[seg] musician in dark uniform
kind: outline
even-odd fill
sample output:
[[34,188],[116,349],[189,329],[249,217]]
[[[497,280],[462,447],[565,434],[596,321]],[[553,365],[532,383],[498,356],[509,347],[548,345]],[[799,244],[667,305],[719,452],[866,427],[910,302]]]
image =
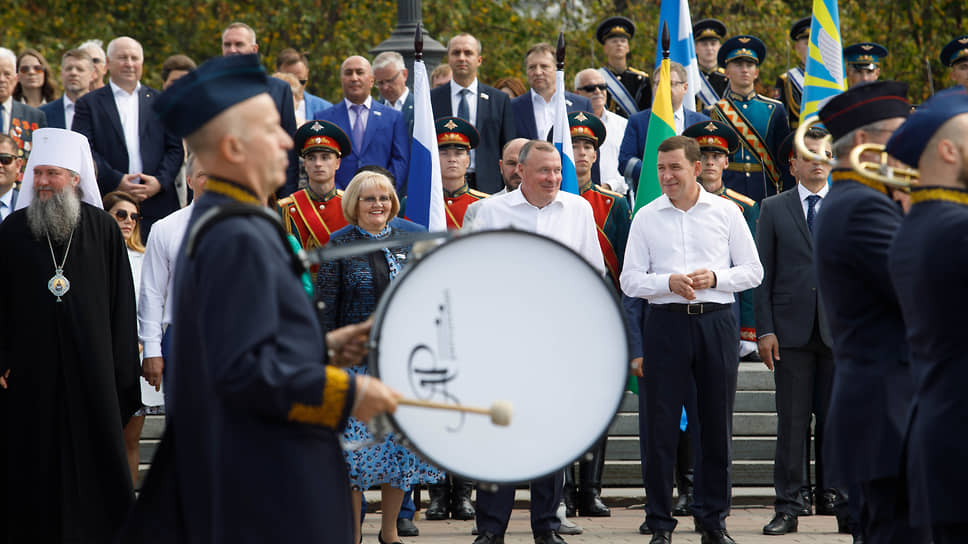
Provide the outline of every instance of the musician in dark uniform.
[[727,28],[724,23],[716,19],[709,18],[698,21],[693,26],[694,43],[701,76],[700,87],[697,94],[697,106],[696,111],[703,111],[714,105],[724,94],[729,83],[723,67],[719,65],[718,52],[727,33]]
[[914,524],[931,527],[934,544],[968,542],[964,494],[968,481],[964,465],[968,451],[968,400],[964,393],[968,380],[968,342],[959,308],[968,301],[968,283],[965,278],[968,259],[968,180],[965,176],[968,165],[963,149],[968,142],[968,94],[961,89],[941,93],[925,102],[895,133],[885,148],[891,155],[918,168],[922,185],[911,189],[911,212],[905,217],[889,252],[889,269],[903,314],[912,356],[911,363],[916,382],[915,405],[906,439],[908,488],[910,496],[910,515]]
[[347,225],[341,206],[343,191],[336,188],[335,173],[339,166],[341,158],[351,152],[350,140],[338,126],[327,121],[311,121],[302,125],[296,132],[294,139],[297,151],[304,161],[308,180],[307,186],[278,201],[277,206],[287,232],[297,237],[303,248],[308,249],[324,246],[329,240],[330,234]]
[[609,89],[606,109],[627,118],[637,112],[650,108],[652,103],[652,87],[650,77],[647,73],[628,66],[629,44],[635,33],[635,25],[630,19],[620,16],[613,16],[601,22],[596,31],[596,38],[602,44],[606,58],[606,65],[599,70],[605,78]]
[[950,77],[954,85],[958,85],[968,87],[968,34],[965,34],[951,40],[943,49],[940,54],[940,59],[943,64],[951,69]]
[[789,33],[799,64],[779,75],[775,88],[776,96],[784,106],[788,114],[790,128],[795,130],[799,125],[799,120],[805,73],[805,63],[809,48],[811,17],[807,16],[798,20],[792,25]]
[[[814,255],[819,290],[833,338],[834,378],[824,439],[825,485],[847,488],[852,517],[862,524],[852,529],[856,538],[871,542],[925,542],[921,534],[910,526],[904,501],[906,487],[901,465],[903,444],[914,388],[904,322],[888,273],[888,249],[904,216],[892,189],[842,166],[831,171],[832,184],[813,225]],[[819,117],[833,137],[833,155],[843,160],[859,143],[885,143],[910,112],[906,83],[880,81],[854,87],[834,97],[819,112]],[[877,160],[878,154],[866,152],[861,160]]]
[[[166,367],[167,419],[165,434],[122,542],[351,542],[353,532],[347,471],[337,434],[350,415],[365,418],[395,408],[397,395],[375,378],[355,376],[325,362],[355,364],[364,355],[368,324],[324,332],[294,267],[291,249],[277,215],[264,207],[268,196],[283,185],[292,140],[279,124],[279,116],[268,90],[267,77],[255,54],[216,57],[174,83],[153,106],[168,130],[185,139],[209,177],[204,195],[195,203],[187,240],[175,272],[174,319],[179,325],[174,334],[172,363]],[[192,231],[207,216],[234,210],[199,234]]]
[[790,188],[783,184],[780,166],[776,159],[780,145],[790,131],[786,110],[780,102],[756,93],[754,83],[759,74],[758,66],[766,56],[766,48],[762,41],[751,35],[742,35],[731,38],[724,43],[718,54],[720,64],[724,65],[729,79],[729,86],[725,95],[710,111],[710,118],[726,123],[740,138],[740,147],[730,158],[724,180],[726,186],[758,202],[764,198]]
[[880,75],[880,61],[888,55],[888,49],[878,44],[870,42],[863,42],[851,45],[843,50],[847,68],[846,72],[849,88],[864,82],[877,81]]

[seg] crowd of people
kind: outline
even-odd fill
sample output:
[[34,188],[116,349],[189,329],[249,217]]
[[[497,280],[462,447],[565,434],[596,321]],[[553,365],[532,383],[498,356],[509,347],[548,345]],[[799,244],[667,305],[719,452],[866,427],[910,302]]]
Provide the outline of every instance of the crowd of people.
[[[502,544],[514,497],[513,486],[478,486],[421,458],[395,433],[375,436],[366,425],[375,414],[394,411],[400,395],[369,374],[364,357],[376,303],[411,258],[407,233],[427,230],[407,217],[415,103],[405,59],[399,52],[348,56],[339,67],[342,95],[331,102],[306,90],[312,61],[293,48],[278,53],[272,77],[260,63],[255,29],[236,21],[221,33],[222,55],[200,64],[176,54],[162,64],[162,91],[142,85],[144,53],[132,37],[88,41],[62,53],[58,99],[51,68],[39,50],[0,51],[0,253],[13,256],[0,276],[0,411],[5,422],[0,450],[0,542],[47,541],[360,541],[365,489],[382,490],[381,544],[417,535],[412,487],[427,485],[426,520],[475,519],[475,544]],[[774,372],[778,421],[774,477],[775,513],[762,529],[767,536],[794,533],[801,515],[834,514],[838,530],[860,542],[962,542],[968,535],[956,494],[962,483],[960,431],[965,410],[959,390],[966,346],[953,310],[968,295],[963,277],[968,205],[968,35],[955,38],[939,54],[955,85],[913,109],[904,83],[878,80],[885,47],[867,41],[843,49],[849,88],[821,106],[820,121],[796,141],[811,18],[794,21],[788,34],[801,63],[780,75],[771,98],[763,95],[758,67],[768,52],[755,35],[730,36],[723,22],[704,18],[692,28],[702,81],[692,104],[686,67],[672,62],[669,74],[674,131],[653,157],[642,157],[661,70],[649,74],[627,65],[635,22],[617,15],[596,26],[607,64],[574,71],[573,91],[565,94],[578,194],[561,191],[562,158],[549,141],[556,119],[555,49],[546,42],[532,44],[523,58],[524,80],[479,81],[483,45],[473,34],[459,33],[447,42],[447,60],[429,74],[447,229],[473,231],[514,228],[556,239],[586,260],[621,297],[627,324],[630,372],[637,377],[642,478],[648,501],[640,530],[654,544],[670,544],[678,517],[691,516],[704,544],[734,543],[726,528],[732,492],[732,414],[740,360],[760,361]],[[601,496],[606,449],[603,439],[576,464],[531,482],[531,527],[537,544],[559,544],[581,530],[569,517],[611,515]],[[849,155],[876,162],[875,144],[922,175],[914,190],[849,168]],[[166,414],[165,433],[136,502],[140,437],[147,414]],[[302,269],[298,250],[376,241],[384,248]],[[644,168],[656,168],[662,196],[633,211]]]

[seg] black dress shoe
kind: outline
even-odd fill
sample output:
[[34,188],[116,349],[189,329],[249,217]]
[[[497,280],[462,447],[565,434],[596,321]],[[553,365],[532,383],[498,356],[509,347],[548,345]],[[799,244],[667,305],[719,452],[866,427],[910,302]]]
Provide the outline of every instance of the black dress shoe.
[[403,543],[399,541],[395,541],[391,543],[387,542],[382,539],[382,532],[381,530],[378,534],[378,542],[381,544],[401,544]]
[[473,544],[504,544],[504,539],[503,535],[496,535],[489,532],[485,532],[479,535],[473,542]]
[[475,519],[476,515],[475,509],[471,500],[471,493],[473,489],[473,484],[469,481],[454,476],[454,483],[451,495],[450,511],[454,520],[470,520]]
[[840,498],[835,490],[828,489],[821,492],[822,493],[817,493],[815,499],[815,511],[816,515],[836,515],[836,508],[840,500]]
[[583,490],[579,493],[578,515],[585,517],[611,517],[610,509],[601,501],[599,489],[594,488]]
[[853,538],[853,544],[865,544],[865,540],[863,536],[859,535],[854,535]]
[[675,516],[687,516],[692,515],[689,505],[692,501],[692,492],[691,490],[681,493],[678,497],[672,513]]
[[770,522],[763,528],[763,535],[782,535],[790,533],[797,532],[798,524],[798,518],[787,513],[777,512]]
[[725,529],[721,529],[714,531],[702,531],[701,544],[735,544],[735,541],[730,536]]
[[551,531],[547,533],[535,534],[534,537],[535,544],[567,544],[565,540],[561,538],[559,534],[555,531]]
[[414,537],[419,536],[419,529],[415,525],[411,519],[405,518],[398,518],[396,523],[398,535],[402,537]]
[[449,513],[448,509],[449,503],[449,484],[445,478],[443,481],[428,486],[429,502],[424,514],[425,519],[430,520],[447,520]]
[[653,534],[653,533],[652,529],[648,526],[646,521],[643,521],[641,525],[639,527],[639,533],[645,535],[649,535]]
[[797,513],[798,516],[812,516],[813,514],[812,508],[813,504],[813,494],[812,494],[809,486],[800,489],[799,494],[803,506]]
[[654,532],[649,544],[671,544],[671,536],[672,532],[664,530],[658,530]]

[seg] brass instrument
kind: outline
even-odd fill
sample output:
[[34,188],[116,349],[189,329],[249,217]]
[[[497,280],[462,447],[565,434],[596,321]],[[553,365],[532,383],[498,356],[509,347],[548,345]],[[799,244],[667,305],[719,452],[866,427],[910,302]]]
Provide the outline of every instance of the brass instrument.
[[[837,159],[815,153],[807,148],[804,141],[806,133],[810,127],[821,122],[819,116],[815,116],[799,124],[794,136],[794,144],[800,155],[804,157],[808,160],[830,165],[832,167],[836,167],[838,163]],[[832,143],[832,135],[828,134],[823,138],[822,143]]]
[[[866,143],[856,146],[851,152],[849,158],[850,164],[854,171],[863,176],[892,187],[908,190],[919,183],[919,170],[903,167],[896,167],[889,164],[890,157],[886,151],[884,144]],[[867,151],[879,153],[880,158],[879,162],[862,161],[860,156]]]

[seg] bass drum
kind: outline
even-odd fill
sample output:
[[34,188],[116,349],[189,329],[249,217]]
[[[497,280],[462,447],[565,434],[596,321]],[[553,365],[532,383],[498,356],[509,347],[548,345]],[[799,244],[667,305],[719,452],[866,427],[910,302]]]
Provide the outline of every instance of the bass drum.
[[481,482],[510,483],[532,480],[558,471],[593,447],[613,420],[625,390],[629,358],[621,305],[612,287],[578,253],[547,237],[516,231],[490,231],[465,235],[440,246],[409,266],[391,285],[377,308],[371,338],[370,373],[407,397],[471,406],[490,407],[497,400],[509,401],[514,406],[510,426],[495,426],[487,416],[400,405],[389,420],[414,450],[444,470]]

